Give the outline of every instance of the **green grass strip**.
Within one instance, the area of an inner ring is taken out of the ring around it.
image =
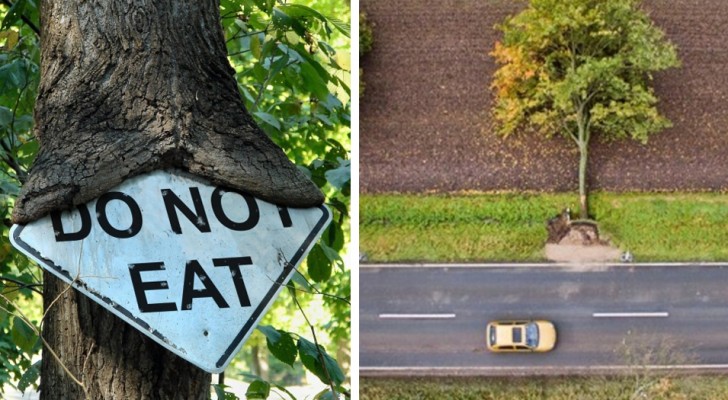
[[[360,199],[360,248],[372,262],[398,262],[409,261],[432,262],[467,261],[544,261],[543,249],[546,238],[545,222],[566,207],[577,210],[577,196],[573,194],[539,194],[508,194],[362,195]],[[590,210],[599,224],[601,234],[622,250],[630,250],[638,261],[728,261],[728,195],[717,193],[595,193],[590,198]]]
[[[383,379],[362,378],[360,382],[360,399],[365,400],[434,400],[447,399],[470,400],[626,400],[632,399],[675,400],[695,399],[708,400],[723,400],[728,398],[728,380],[714,376],[688,376],[676,377],[642,376],[637,375],[620,377],[565,377],[543,378],[424,378]]]

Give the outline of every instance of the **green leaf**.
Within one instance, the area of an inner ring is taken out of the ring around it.
[[[351,34],[350,35],[351,29],[351,25],[347,22],[345,22],[339,19],[331,17],[327,19],[343,34],[347,37],[349,38]]]
[[[306,279],[300,272],[296,271],[293,275],[291,280],[300,286],[305,290],[310,291],[311,287],[310,283],[306,280]]]
[[[5,39],[6,41],[4,47],[4,51],[11,51],[15,47],[19,40],[19,35],[17,31],[11,30],[7,30],[0,33],[0,39]]]
[[[8,28],[13,25],[22,18],[22,15],[26,4],[26,0],[16,0],[15,2],[6,14],[3,20],[2,27],[1,25],[0,29],[4,30]]]
[[[27,325],[20,317],[16,316],[13,319],[13,325],[12,329],[11,336],[13,340],[18,346],[21,349],[27,353],[31,352],[35,343],[38,339],[34,332],[32,328]]]
[[[250,36],[250,48],[251,52],[256,58],[260,60],[261,58],[261,49],[260,40],[257,34]]]
[[[20,191],[20,185],[16,181],[7,179],[4,176],[0,175],[0,194],[4,195],[17,196]]]
[[[316,282],[324,282],[330,278],[332,270],[331,262],[328,257],[321,244],[315,244],[307,257],[308,273],[312,280]]]
[[[258,8],[266,13],[270,13],[271,10],[268,5],[269,4],[268,1],[264,0],[254,0],[254,3]]]
[[[348,217],[347,205],[343,202],[337,198],[333,198],[329,200],[327,204],[335,209],[343,215]]]
[[[290,334],[284,331],[275,329],[271,326],[259,326],[257,329],[263,333],[266,337],[267,346],[269,350],[276,358],[292,367],[296,359],[297,353],[295,344]]]
[[[4,300],[0,299],[0,327],[4,324],[9,315],[6,309],[7,306]],[[3,287],[0,287],[0,293],[2,288]]]
[[[23,374],[21,378],[18,382],[17,388],[24,393],[28,387],[32,385],[36,385],[40,374],[40,368],[42,360],[38,360],[27,369]]]
[[[1,106],[0,107],[0,129],[9,127],[12,122],[13,118],[13,113],[11,109],[7,107]]]
[[[338,160],[341,162],[337,168],[329,170],[325,172],[325,176],[327,180],[330,184],[338,189],[343,188],[346,184],[350,182],[351,176],[351,164],[350,160]]]
[[[336,221],[329,225],[322,236],[322,238],[327,246],[337,251],[342,251],[344,244],[344,235],[343,230],[340,223]]]
[[[247,399],[267,399],[270,393],[270,389],[271,387],[269,383],[261,380],[256,380],[249,385],[246,394]]]
[[[318,393],[314,398],[316,400],[338,400],[338,397],[334,396],[334,394],[331,390],[331,389],[327,388]]]
[[[282,10],[288,15],[292,17],[308,17],[308,16],[316,18],[325,23],[327,19],[322,14],[315,10],[307,6],[298,4],[287,4],[285,5],[281,5],[278,7]]]
[[[326,82],[317,71],[317,69],[308,62],[304,62],[300,64],[301,72],[301,76],[304,82],[304,86],[320,100],[324,100],[329,96],[329,91]]]
[[[316,346],[311,342],[300,336],[298,342],[298,347],[302,363],[310,371],[315,375],[324,383],[328,385],[333,384],[338,385],[342,383],[345,379],[344,375],[335,359],[329,356],[321,345]],[[323,364],[321,361],[323,358]]]
[[[280,130],[281,126],[280,123],[277,118],[270,114],[265,112],[260,111],[252,113],[254,114],[254,115],[264,122],[278,130]]]
[[[212,386],[214,390],[218,400],[239,400],[239,399],[234,393],[224,390],[229,386],[222,384],[212,384]]]
[[[272,21],[275,27],[282,31],[287,31],[285,30],[291,29],[301,37],[306,37],[306,29],[297,19],[290,16],[279,7],[273,8],[273,14]]]
[[[5,88],[10,89],[21,88],[25,86],[26,80],[25,62],[21,59],[16,59],[10,63],[0,67],[0,88]]]

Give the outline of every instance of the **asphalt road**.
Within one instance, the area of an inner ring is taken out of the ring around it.
[[[360,374],[365,375],[493,375],[582,373],[619,370],[626,366],[648,365],[658,369],[668,366],[686,370],[704,369],[728,371],[728,264],[704,264],[700,265],[625,265],[596,267],[459,265],[437,266],[390,266],[362,265],[360,271],[359,350]],[[496,354],[486,351],[484,330],[488,321],[496,319],[525,319],[546,319],[555,322],[558,335],[557,347],[549,354]]]

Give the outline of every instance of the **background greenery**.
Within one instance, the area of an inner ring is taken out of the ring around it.
[[[230,61],[237,74],[238,86],[246,107],[260,125],[312,179],[326,193],[327,203],[334,213],[334,221],[269,313],[248,343],[226,371],[226,375],[250,381],[249,398],[265,398],[271,391],[286,392],[285,386],[304,384],[316,379],[340,393],[347,393],[350,329],[350,270],[343,260],[349,232],[350,162],[350,43],[350,10],[346,3],[333,0],[221,0],[221,15]],[[0,392],[4,384],[16,385],[22,390],[37,382],[39,350],[38,332],[42,324],[40,287],[42,282],[40,269],[14,250],[8,242],[9,221],[15,198],[38,149],[33,136],[33,112],[39,76],[38,0],[3,0],[0,4],[0,15],[3,19],[0,29],[0,216],[4,220],[0,227]],[[325,390],[318,395],[323,398],[333,398],[332,390]],[[215,386],[218,396],[225,396],[224,386]],[[322,349],[323,363],[318,355]]]
[[[454,261],[545,261],[543,250],[547,235],[546,222],[560,210],[567,207],[573,209],[578,206],[577,197],[570,193],[482,194],[396,194],[362,195],[360,205],[360,248],[371,262],[422,261],[441,262]],[[720,193],[613,193],[597,192],[590,197],[592,215],[599,221],[600,233],[621,249],[632,251],[636,261],[716,261],[728,259],[728,197]]]

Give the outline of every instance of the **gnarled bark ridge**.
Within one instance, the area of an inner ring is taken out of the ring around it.
[[[41,78],[35,118],[40,151],[16,203],[13,218],[15,223],[28,223],[56,209],[64,209],[92,200],[132,176],[161,168],[176,167],[220,184],[247,192],[265,200],[283,205],[303,207],[319,205],[325,199],[320,191],[257,126],[243,106],[232,69],[227,60],[224,38],[219,20],[219,3],[214,0],[49,1],[41,3]]]

